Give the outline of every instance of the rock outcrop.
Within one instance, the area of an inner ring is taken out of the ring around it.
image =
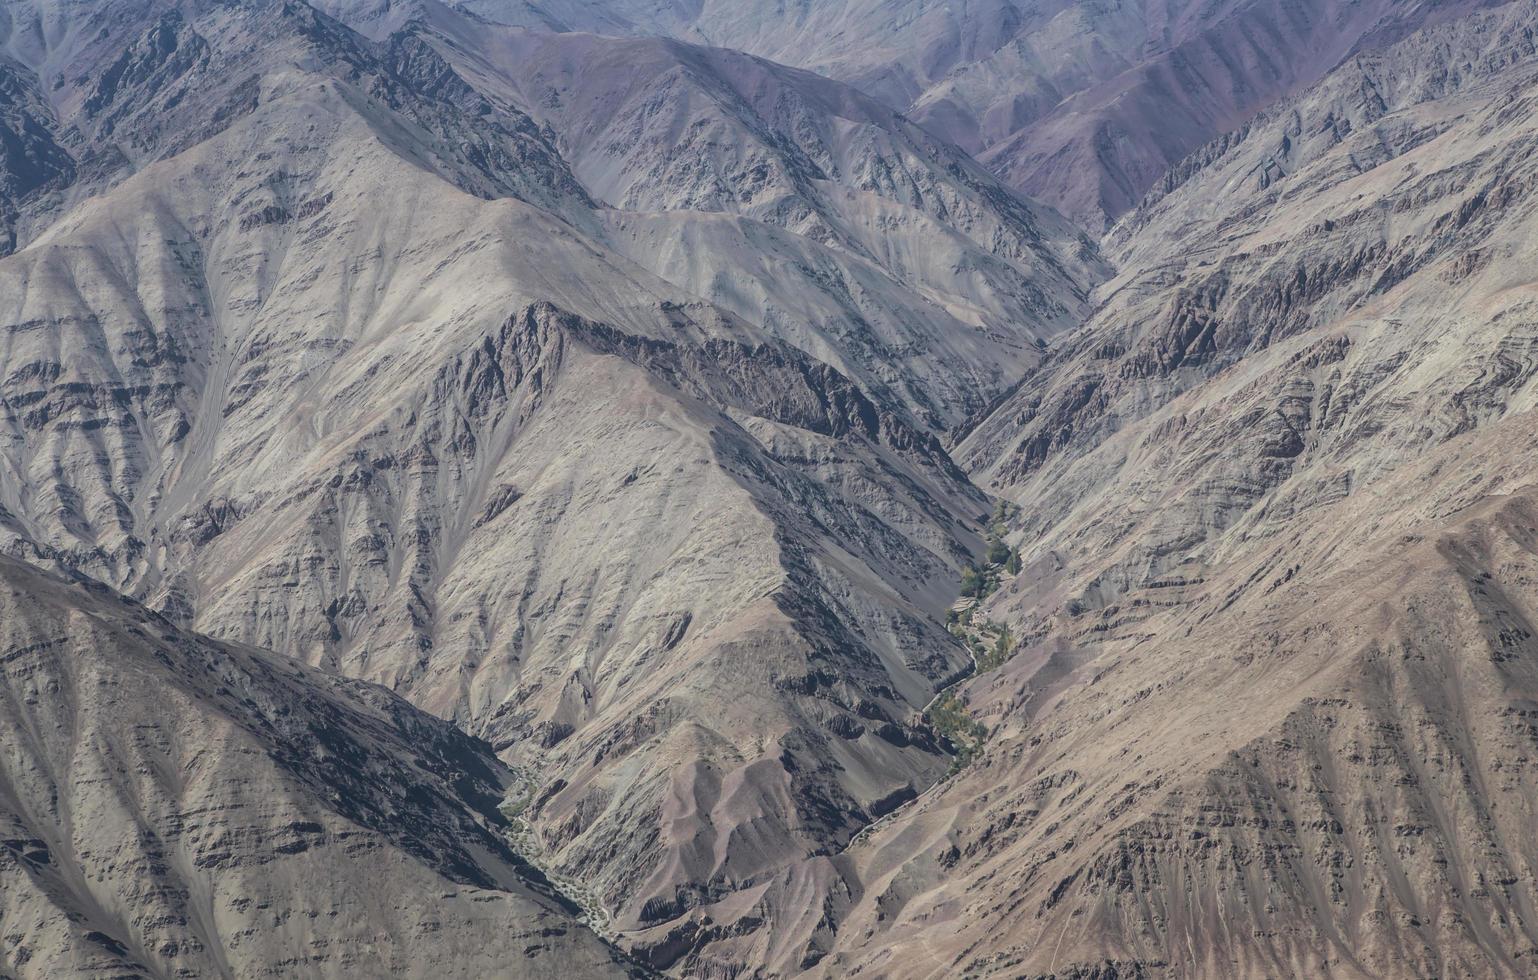
[[[1058,214],[1008,189],[966,155],[853,88],[739,53],[651,38],[627,39],[497,29],[458,21],[428,20],[419,30],[469,77],[518,105],[550,129],[564,156],[592,195],[614,207],[603,214],[608,245],[668,281],[772,332],[912,409],[926,425],[941,431],[958,425],[1036,362],[1042,343],[1083,318],[1088,291],[1109,275],[1090,240]]]
[[[1025,569],[988,600],[980,615],[1011,623],[1023,642],[1013,660],[962,688],[969,712],[991,735],[966,771],[837,858],[792,869],[766,889],[758,910],[810,892],[827,912],[820,929],[795,916],[782,931],[733,937],[737,907],[708,910],[719,939],[694,954],[708,965],[769,960],[831,976],[1519,976],[1531,971],[1538,890],[1528,834],[1535,800],[1522,774],[1532,760],[1534,504],[1531,199],[1534,6],[1524,2],[1439,27],[1343,66],[1321,84],[1190,159],[1107,240],[1124,266],[1098,312],[961,443],[961,463],[1015,501]]]

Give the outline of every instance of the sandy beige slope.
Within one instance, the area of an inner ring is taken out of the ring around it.
[[[862,896],[838,935],[854,949],[828,960],[832,972],[1220,976],[1516,976],[1530,971],[1535,941],[1531,786],[1519,774],[1531,760],[1533,508],[1530,200],[1531,5],[1520,4],[1409,40],[1381,56],[1360,59],[1212,153],[1127,226],[1122,253],[1132,270],[1043,387],[1031,380],[969,439],[963,452],[1023,505],[1032,566],[992,602],[990,615],[1013,620],[1032,640],[1010,667],[968,688],[975,712],[996,730],[984,762],[863,854]],[[859,936],[904,936],[888,954]]]
[[[936,430],[953,427],[1035,363],[1041,341],[1082,320],[1087,292],[1108,274],[1088,239],[1058,214],[1009,190],[964,154],[846,85],[733,52],[655,39],[620,39],[499,29],[444,15],[425,19],[419,31],[469,78],[514,102],[552,131],[564,157],[593,196],[616,207],[604,213],[608,245],[663,278],[792,342],[873,390],[888,393]]]
[[[100,6],[87,19],[29,0],[36,22],[5,41],[41,135],[7,165],[6,211],[17,249],[0,262],[0,534],[8,551],[77,568],[151,603],[173,621],[387,685],[489,742],[511,764],[524,848],[591,895],[601,926],[651,963],[682,975],[1055,976],[1522,975],[1536,946],[1531,857],[1532,551],[1534,8],[1528,2],[1461,19],[1360,58],[1175,167],[1106,242],[1121,268],[1080,330],[1060,331],[1099,272],[1052,213],[1010,194],[955,150],[841,86],[731,53],[654,41],[543,37],[486,28],[432,4],[370,11],[371,39],[299,4]],[[979,613],[1012,624],[1022,651],[960,690],[992,735],[977,761],[928,793],[951,759],[916,712],[971,662],[943,619],[991,504],[947,455],[937,432],[998,394],[955,453],[968,472],[1022,508],[1012,519],[1028,564]],[[84,167],[22,171],[60,147]]]

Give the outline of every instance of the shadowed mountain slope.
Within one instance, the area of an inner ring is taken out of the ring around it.
[[[265,975],[473,977],[499,971],[529,977],[620,977],[641,975],[582,925],[539,875],[519,862],[502,838],[505,821],[495,810],[510,775],[487,747],[381,689],[314,671],[288,658],[197,637],[98,585],[68,583],[18,562],[0,557],[0,747],[0,917],[6,935],[0,967],[12,977]]]
[[[79,635],[116,608],[145,629],[142,650],[217,650],[300,706],[335,705],[339,735],[420,764],[405,778],[360,764],[356,813],[410,902],[342,917],[412,935],[439,921],[473,948],[482,892],[500,894],[509,936],[554,922],[534,961],[602,971],[613,961],[519,862],[537,863],[595,927],[650,966],[683,976],[1521,976],[1538,947],[1531,834],[1532,556],[1534,5],[1351,4],[881,6],[604,8],[607,38],[584,33],[578,5],[524,5],[508,27],[438,3],[15,3],[0,20],[0,221],[0,549],[97,579],[157,612],[101,597]],[[24,878],[29,954],[163,974],[232,946],[206,878],[182,857],[111,878]],[[975,669],[968,625],[947,622],[963,572],[984,555],[994,501],[980,486],[1014,503],[1002,516],[1021,561],[969,616],[1008,626],[1016,645]],[[1042,95],[989,129],[925,93],[965,102],[1022,37],[1072,78],[995,68]],[[1081,218],[1128,212],[1098,246],[941,137],[954,136],[1021,185],[1047,178]],[[316,972],[430,971],[433,941],[394,948],[317,950]],[[156,676],[170,718],[267,717],[228,691]],[[267,811],[252,809],[251,892],[286,889],[292,860]],[[16,799],[21,874],[46,833],[51,776]],[[259,775],[305,805],[333,778],[284,756]],[[15,602],[63,609],[62,586],[10,565]],[[173,797],[190,748],[175,739],[144,784]],[[249,962],[319,937],[292,917]],[[57,751],[49,718],[13,735],[34,757]],[[191,817],[159,803],[142,823],[166,839]],[[466,782],[433,746],[452,744],[486,767]],[[384,685],[445,724],[319,669]],[[762,60],[790,55],[841,80]],[[228,780],[209,784],[210,800],[242,799]]]
[[[744,317],[840,369],[867,387],[889,393],[934,428],[952,428],[1035,362],[1040,343],[1082,319],[1087,293],[1109,273],[1088,240],[1061,216],[1011,191],[961,152],[847,86],[730,51],[657,40],[500,30],[446,16],[424,18],[420,32],[477,84],[503,95],[546,126],[589,193],[624,213],[604,212],[609,245],[673,284]]]
[[[967,465],[1017,502],[1027,569],[988,601],[984,615],[1014,624],[1023,649],[1004,669],[967,685],[972,714],[994,731],[981,761],[854,856],[860,895],[841,926],[830,972],[1162,975],[1522,976],[1536,944],[1529,765],[1536,648],[1532,639],[1533,384],[1531,247],[1533,6],[1524,2],[1425,32],[1343,66],[1317,87],[1187,161],[1111,238],[1127,269],[1090,323],[982,423],[960,448]],[[906,936],[889,951],[865,934]]]

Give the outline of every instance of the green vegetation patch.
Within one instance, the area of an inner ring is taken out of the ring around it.
[[[951,766],[951,773],[955,773],[966,767],[980,751],[988,734],[987,727],[970,716],[963,701],[955,695],[948,693],[937,700],[926,713],[926,719],[935,732],[953,747],[956,753]]]

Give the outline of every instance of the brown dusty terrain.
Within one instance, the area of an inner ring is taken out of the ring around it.
[[[740,40],[683,26],[604,21],[610,37],[553,31],[581,11],[541,7],[542,31],[491,24],[441,3],[12,2],[0,18],[0,543],[0,694],[0,973],[22,975],[606,975],[649,968],[687,977],[1521,977],[1538,973],[1535,807],[1538,344],[1538,7],[1330,3],[1045,8],[1011,27],[1005,4],[960,5],[964,38],[909,3],[946,58],[885,48],[874,19],[861,58],[931,71],[917,89],[982,87],[1022,36],[1110,59],[1051,98],[1054,113],[1099,133],[1108,111],[1169,123],[1169,145],[1116,144],[1144,169],[1115,205],[1079,151],[1045,158],[1075,216],[1126,213],[1099,242],[989,172],[929,114],[907,119],[852,62],[838,81],[664,32],[780,57],[801,36],[757,7]],[[1010,630],[1013,655],[958,684],[975,659],[947,618],[967,569],[986,554],[995,499],[1020,560],[972,615]],[[853,52],[831,25],[858,5],[812,4],[802,29]],[[1090,97],[1161,59],[1183,82]],[[1272,35],[1313,59],[1270,67],[1252,57]],[[1224,62],[1225,84],[1193,68],[1191,40]]]

